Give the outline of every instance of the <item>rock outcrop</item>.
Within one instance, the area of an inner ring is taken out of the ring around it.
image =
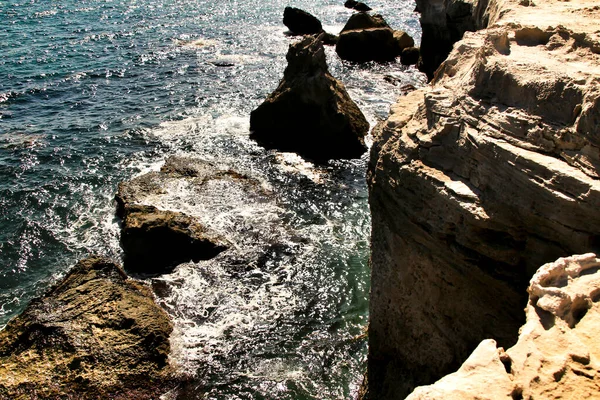
[[[429,384],[458,368],[483,339],[492,338],[504,349],[516,344],[518,328],[524,323],[521,311],[526,302],[525,288],[538,266],[567,255],[600,251],[600,143],[597,124],[600,114],[600,47],[598,34],[600,10],[590,2],[570,3],[550,1],[530,7],[511,1],[492,1],[481,15],[491,28],[474,33],[466,33],[437,72],[431,86],[402,97],[392,109],[390,118],[376,127],[368,177],[372,218],[372,282],[370,309],[368,379],[369,399],[401,399],[416,385]]]
[[[419,69],[432,79],[435,71],[446,58],[452,49],[453,44],[460,40],[466,31],[473,31],[487,27],[488,20],[481,15],[486,8],[489,0],[416,0],[416,8],[421,13],[420,22],[422,30],[421,49],[422,57],[419,64]]]
[[[331,76],[327,67],[321,35],[317,37],[306,36],[302,41],[291,45],[287,55],[288,64],[282,80],[276,90],[256,109],[251,113],[250,122],[251,137],[265,147],[295,152],[305,157],[317,160],[358,158],[367,150],[363,139],[370,127],[358,106],[352,101],[341,82]]]
[[[292,7],[286,7],[284,10],[283,22],[293,34],[299,35],[312,34],[318,34],[323,31],[321,22],[315,17],[306,11]]]
[[[226,241],[204,227],[191,217],[179,212],[159,210],[152,206],[135,205],[128,208],[122,221],[122,225],[120,242],[124,252],[124,265],[127,271],[146,274],[156,274],[169,273],[178,265],[184,262],[210,259],[227,249]],[[133,180],[127,184],[134,185],[137,181]],[[121,188],[125,191],[126,185],[120,184]]]
[[[122,269],[110,261],[99,257],[91,257],[79,262],[66,277],[42,297],[31,302],[22,314],[11,321],[0,333],[0,399],[97,399],[101,398],[122,399],[154,399],[172,389],[177,382],[168,364],[169,338],[172,328],[167,314],[155,304],[150,289],[141,283],[128,279]]]
[[[406,400],[458,399],[462,400],[489,399],[576,399],[597,398],[600,393],[600,342],[597,337],[600,325],[600,260],[593,254],[561,258],[553,263],[544,265],[534,276],[529,287],[529,300],[526,309],[526,323],[521,329],[517,344],[505,352],[502,348],[497,348],[494,339],[483,340],[458,371],[441,379],[433,385],[417,388]]]
[[[365,13],[358,13],[352,15],[341,31],[336,48],[337,54],[344,60],[359,62],[373,61],[384,62],[395,60],[405,48],[414,46],[414,40],[405,31],[396,31],[390,28],[390,27],[381,15],[376,14],[372,15]]]

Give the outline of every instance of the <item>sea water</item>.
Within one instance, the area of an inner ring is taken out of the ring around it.
[[[205,0],[175,1],[163,0],[30,1],[0,0],[0,327],[67,271],[77,260],[93,252],[120,260],[119,227],[113,199],[119,182],[157,168],[171,155],[185,155],[234,166],[271,187],[276,205],[267,210],[253,210],[241,197],[226,200],[255,229],[269,229],[280,218],[295,232],[310,238],[310,246],[272,247],[265,253],[262,265],[240,277],[216,263],[187,264],[152,282],[160,291],[158,299],[174,319],[171,360],[191,381],[182,397],[225,399],[349,399],[355,394],[365,367],[369,280],[368,260],[370,223],[365,178],[367,158],[314,165],[293,154],[265,150],[249,139],[249,114],[277,85],[284,71],[286,50],[293,39],[282,24],[283,8],[288,5],[305,9],[319,18],[327,31],[337,34],[353,11],[343,8],[343,1]],[[331,73],[341,80],[372,125],[385,116],[404,85],[420,86],[425,81],[420,73],[399,64],[356,64],[341,62],[331,47],[326,50]],[[419,42],[420,34],[413,2],[374,0],[368,3],[394,28],[406,30]],[[224,211],[206,211],[216,221]]]

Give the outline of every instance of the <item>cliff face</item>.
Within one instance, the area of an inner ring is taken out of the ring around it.
[[[475,33],[467,32],[438,70],[431,86],[405,96],[392,108],[390,117],[374,129],[375,142],[372,149],[369,179],[372,220],[372,284],[370,309],[368,385],[369,399],[403,399],[415,385],[430,383],[458,368],[480,341],[490,337],[506,348],[514,344],[523,319],[527,283],[539,266],[562,256],[600,250],[600,148],[600,57],[599,26],[600,8],[591,1],[522,3],[498,0],[472,7],[476,25],[490,27]]]
[[[505,352],[491,339],[484,340],[457,372],[445,377],[433,385],[417,388],[406,400],[461,399],[506,399],[525,398],[562,399],[566,398],[580,399],[597,397],[600,390],[600,342],[596,339],[600,321],[600,261],[593,253],[560,259],[553,263],[544,265],[533,277],[528,291],[530,295],[526,310],[527,323],[521,328],[518,343]]]

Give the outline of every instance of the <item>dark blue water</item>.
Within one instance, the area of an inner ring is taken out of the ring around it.
[[[133,1],[25,1],[4,0],[0,2],[0,327],[24,308],[33,297],[40,294],[80,258],[92,252],[121,258],[113,198],[118,183],[146,170],[158,167],[169,154],[185,154],[230,164],[254,173],[277,191],[279,215],[319,242],[317,251],[302,253],[295,262],[314,266],[294,275],[295,287],[286,295],[300,297],[298,287],[322,285],[322,290],[310,299],[297,299],[272,338],[259,340],[271,349],[267,363],[250,350],[236,356],[236,364],[222,354],[227,344],[246,341],[249,348],[256,338],[238,337],[219,338],[214,352],[221,357],[217,366],[197,374],[198,386],[212,398],[348,398],[356,389],[365,355],[365,340],[351,340],[363,331],[367,318],[369,217],[364,179],[365,159],[316,167],[290,155],[266,152],[248,139],[248,115],[276,86],[285,67],[285,54],[291,39],[281,21],[284,6],[291,5],[306,9],[320,18],[327,30],[337,34],[351,13],[338,1],[298,1],[289,4],[272,0],[188,1],[147,0]],[[360,66],[342,63],[331,49],[327,49],[331,72],[345,83],[349,92],[372,123],[385,116],[402,83],[421,84],[424,79],[413,69],[394,64]],[[206,338],[208,328],[184,323],[191,316],[199,299],[187,296],[189,286],[168,300],[180,340],[174,362],[192,374],[213,354],[191,355],[196,338]],[[394,28],[405,29],[419,41],[418,23],[412,1],[389,2],[381,0],[369,2]],[[236,292],[221,276],[221,294]],[[255,371],[240,379],[240,370],[250,371],[257,364],[263,375]],[[388,74],[401,83],[395,87],[383,78]],[[245,305],[235,303],[226,310],[245,310]],[[222,61],[234,65],[226,68],[218,66]],[[233,389],[223,392],[224,383]],[[291,321],[304,321],[296,327]],[[215,321],[213,327],[227,321]]]

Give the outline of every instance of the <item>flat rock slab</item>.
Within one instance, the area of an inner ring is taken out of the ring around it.
[[[42,297],[33,301],[20,316],[10,321],[4,330],[0,331],[0,399],[61,399],[65,398],[80,399],[154,399],[173,388],[177,382],[167,361],[170,347],[169,340],[172,327],[167,314],[156,305],[148,287],[127,277],[120,267],[108,260],[98,257],[91,257],[81,261],[54,287]]]
[[[170,157],[159,171],[150,172],[120,184],[116,198],[118,206],[117,213],[122,219],[121,244],[125,254],[125,269],[136,273],[154,275],[171,272],[180,263],[210,259],[229,249],[256,245],[256,233],[246,231],[248,212],[260,219],[262,214],[275,215],[281,212],[276,206],[268,189],[258,180],[229,169],[222,169],[209,162],[192,158]],[[271,228],[260,234],[267,236],[281,228],[281,223],[279,228]]]

